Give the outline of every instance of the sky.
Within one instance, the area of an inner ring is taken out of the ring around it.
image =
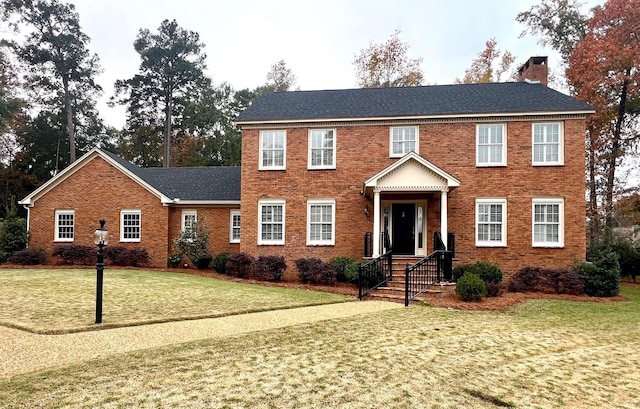
[[[155,32],[164,19],[175,19],[182,28],[199,33],[207,58],[207,74],[216,85],[228,81],[235,89],[254,88],[265,83],[267,74],[274,63],[284,60],[297,79],[296,87],[303,90],[355,88],[356,84],[353,59],[358,52],[373,43],[383,43],[398,29],[401,41],[409,44],[409,58],[423,58],[421,66],[426,84],[448,84],[463,76],[465,70],[490,38],[495,38],[500,49],[509,51],[516,57],[518,66],[532,56],[549,56],[550,69],[559,66],[558,54],[536,43],[538,39],[529,35],[520,39],[524,26],[515,21],[516,14],[531,8],[538,0],[326,0],[319,1],[270,0],[72,0],[79,14],[82,30],[91,38],[90,49],[99,56],[103,72],[97,79],[105,92],[99,103],[99,110],[108,125],[121,129],[125,122],[124,107],[109,108],[106,103],[112,94],[115,80],[132,78],[138,71],[140,60],[132,45],[141,27]],[[586,7],[603,1],[589,0]]]

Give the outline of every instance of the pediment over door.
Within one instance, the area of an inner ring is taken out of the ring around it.
[[[364,190],[365,195],[370,195],[372,191],[387,192],[419,192],[446,191],[460,185],[460,181],[448,173],[434,165],[414,152],[410,152],[399,160],[378,173],[364,182]]]

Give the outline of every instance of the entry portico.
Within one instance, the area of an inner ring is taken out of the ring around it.
[[[363,195],[373,198],[373,236],[372,257],[378,257],[387,250],[385,243],[391,242],[395,254],[400,254],[426,256],[427,201],[429,197],[439,193],[440,204],[440,232],[445,239],[448,231],[447,196],[450,189],[460,186],[459,180],[412,151],[364,182]]]

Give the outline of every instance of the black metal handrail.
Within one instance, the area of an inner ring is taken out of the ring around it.
[[[428,290],[432,285],[442,281],[446,271],[451,271],[452,259],[451,252],[444,250],[437,250],[432,253],[414,265],[407,264],[405,271],[405,306],[408,306],[410,302],[418,296]]]
[[[358,296],[360,300],[368,293],[386,283],[391,279],[392,271],[392,252],[388,250],[388,252],[379,257],[364,264],[358,266]]]

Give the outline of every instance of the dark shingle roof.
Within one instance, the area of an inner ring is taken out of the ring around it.
[[[455,115],[503,114],[535,112],[593,112],[593,107],[574,98],[542,85],[523,82],[497,83],[442,85],[415,87],[353,89],[339,90],[278,92],[266,94],[257,100],[236,119],[238,123],[260,121],[286,120],[334,119]]]
[[[206,201],[240,201],[240,167],[213,166],[209,167],[147,168],[142,168],[110,152],[103,151],[122,166],[171,199]]]

